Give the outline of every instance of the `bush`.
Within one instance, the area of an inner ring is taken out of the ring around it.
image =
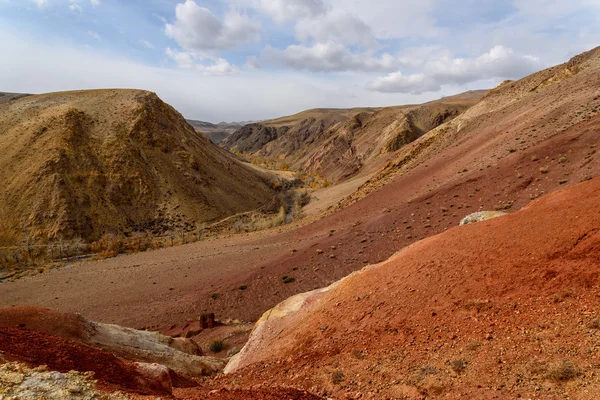
[[[214,338],[216,339],[211,340],[209,344],[209,350],[213,353],[218,353],[222,351],[225,347],[225,343],[222,339]]]
[[[551,380],[559,382],[572,380],[580,374],[579,370],[576,365],[569,360],[565,360],[563,359],[550,364],[547,373],[547,377]]]
[[[243,284],[239,286],[238,289],[242,291],[247,289],[247,285],[245,284]]]
[[[454,372],[459,373],[463,372],[466,368],[467,364],[466,361],[465,361],[461,359],[457,359],[450,362],[451,368],[452,368]]]
[[[343,382],[345,377],[344,376],[343,372],[338,370],[332,373],[332,383],[337,385],[342,383]]]
[[[295,282],[295,278],[286,275],[282,277],[282,279],[284,284],[287,284]]]

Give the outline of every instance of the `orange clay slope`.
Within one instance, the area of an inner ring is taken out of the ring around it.
[[[349,276],[326,291],[309,295],[297,302],[298,312],[272,313],[270,319],[258,324],[247,346],[228,368],[232,372],[230,384],[244,384],[269,380],[305,388],[337,398],[412,398],[512,399],[519,397],[545,399],[600,399],[600,308],[600,178],[540,198],[514,214],[462,227],[457,227],[409,246],[381,264],[368,267]]]

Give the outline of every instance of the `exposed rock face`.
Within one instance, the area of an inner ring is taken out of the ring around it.
[[[379,167],[387,160],[386,155],[395,151],[417,139],[430,130],[454,118],[476,102],[485,93],[480,90],[416,106],[391,107],[380,109],[370,109],[310,110],[288,117],[247,125],[220,144],[230,151],[248,153],[254,157],[288,164],[293,168],[309,175],[318,175],[336,180],[343,180],[365,170],[370,171]]]
[[[22,363],[0,364],[0,398],[7,400],[37,400],[41,399],[52,400],[62,400],[66,399],[81,400],[97,399],[102,400],[126,400],[130,397],[121,393],[104,393],[94,389],[93,373],[82,373],[73,371],[65,373],[51,371],[44,367],[30,368]]]
[[[460,221],[460,225],[467,225],[473,223],[484,221],[502,216],[506,215],[506,213],[498,211],[481,211],[470,214],[465,217]]]
[[[0,325],[16,326],[45,332],[94,347],[106,350],[127,360],[161,364],[179,373],[189,377],[196,377],[214,374],[221,371],[224,366],[224,361],[215,358],[202,356],[202,351],[195,342],[189,339],[164,336],[154,332],[142,331],[114,325],[91,322],[79,315],[61,313],[47,309],[35,307],[12,307],[0,309]]]
[[[132,90],[97,90],[27,96],[0,104],[0,245],[20,244],[24,239],[34,239],[40,243],[48,240],[81,238],[87,241],[97,240],[105,233],[153,232],[157,234],[179,227],[192,227],[204,221],[214,221],[242,211],[255,209],[270,200],[274,194],[268,182],[257,173],[239,163],[196,132],[175,109],[161,101],[154,93]]]
[[[259,123],[253,123],[243,127],[222,141],[220,145],[230,151],[235,153],[239,152],[244,153],[253,153],[259,150],[268,143],[276,139],[289,129],[286,127],[278,128],[265,126]]]

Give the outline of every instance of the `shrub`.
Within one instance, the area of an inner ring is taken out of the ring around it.
[[[219,294],[215,292],[211,293],[210,297],[214,300],[216,300],[219,296]]]
[[[593,320],[586,326],[591,329],[600,329],[600,318],[597,318]]]
[[[455,359],[450,362],[450,365],[454,372],[459,373],[463,372],[466,368],[467,364],[466,361],[465,361],[461,359]]]
[[[295,278],[286,275],[282,277],[282,279],[284,284],[287,284],[295,282]]]
[[[559,382],[572,380],[580,374],[579,370],[576,365],[569,360],[562,359],[564,360],[559,360],[549,365],[547,375],[548,379]]]
[[[344,376],[343,372],[339,370],[338,370],[332,373],[332,383],[337,385],[342,383],[343,382],[345,377]]]
[[[243,284],[239,286],[238,289],[242,291],[247,289],[247,285],[245,284]]]
[[[218,353],[222,351],[225,347],[225,342],[221,339],[215,338],[210,341],[209,346],[209,350],[213,353]]]

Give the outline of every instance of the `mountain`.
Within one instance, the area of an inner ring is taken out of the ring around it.
[[[201,133],[204,136],[210,139],[213,143],[218,144],[230,135],[242,127],[243,124],[234,122],[231,123],[221,122],[217,124],[213,124],[208,122],[193,120],[186,120],[196,131]]]
[[[273,193],[266,179],[242,165],[194,131],[177,111],[160,100],[154,93],[136,90],[95,90],[44,94],[25,97],[0,103],[0,146],[3,150],[0,156],[0,244],[12,244],[28,237],[43,241],[52,238],[81,238],[88,241],[97,239],[106,233],[126,233],[149,230],[159,233],[180,226],[189,227],[204,221],[214,221],[239,212],[254,209],[272,198]]]
[[[474,91],[459,95],[420,105],[379,108],[330,109],[316,109],[277,119],[246,125],[222,142],[221,146],[233,152],[241,152],[261,160],[272,160],[290,165],[294,169],[310,175],[318,175],[335,180],[343,180],[360,172],[373,172],[389,160],[389,155],[408,143],[412,142],[430,130],[455,117],[474,104],[484,95],[485,91]]]
[[[555,66],[526,77],[518,81],[507,81],[487,93],[481,101],[456,118],[434,129],[415,142],[400,150],[392,161],[349,198],[339,205],[345,206],[362,198],[415,169],[432,164],[447,166],[452,162],[452,174],[437,175],[436,181],[456,184],[480,175],[483,171],[492,172],[511,166],[524,189],[533,190],[540,180],[546,185],[555,186],[562,179],[566,182],[591,176],[596,167],[594,151],[586,147],[588,142],[594,142],[593,129],[600,115],[600,46],[573,58],[566,63]],[[525,170],[534,167],[548,172],[542,176],[526,176]],[[581,167],[575,164],[575,160],[581,163]]]
[[[18,99],[24,97],[29,96],[29,94],[14,93],[4,92],[0,92],[0,104],[6,102]]]

